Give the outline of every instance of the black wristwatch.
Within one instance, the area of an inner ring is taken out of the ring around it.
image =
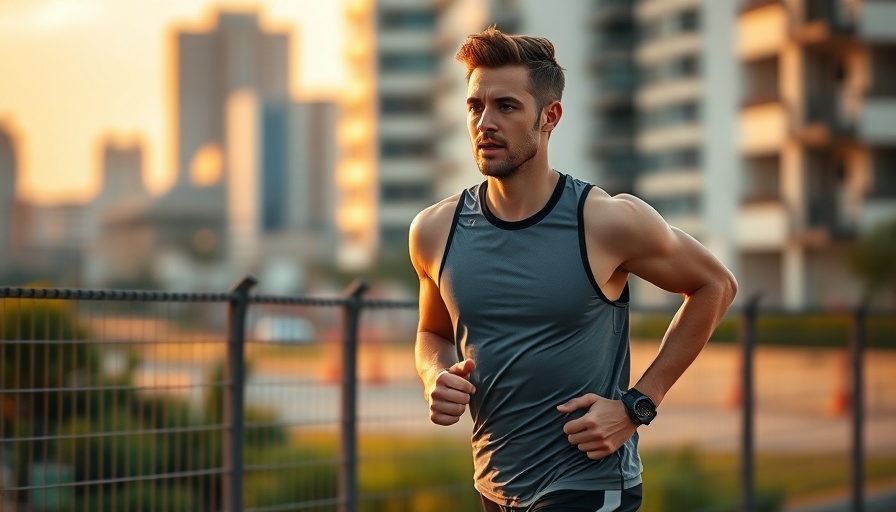
[[[652,420],[656,417],[657,413],[655,404],[649,397],[640,392],[637,389],[633,388],[622,395],[621,399],[629,415],[633,422],[639,425],[649,425]]]

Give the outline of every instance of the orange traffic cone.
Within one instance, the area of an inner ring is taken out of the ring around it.
[[[849,391],[849,361],[847,350],[842,350],[840,358],[838,368],[837,386],[831,398],[828,409],[829,416],[841,417],[847,414],[851,408],[851,399]]]

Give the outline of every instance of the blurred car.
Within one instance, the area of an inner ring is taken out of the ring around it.
[[[314,326],[309,320],[300,317],[267,315],[259,318],[254,325],[252,333],[255,340],[259,341],[289,343],[309,343],[315,341],[316,335]]]

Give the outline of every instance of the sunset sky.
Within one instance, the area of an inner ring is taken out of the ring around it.
[[[342,0],[267,0],[228,2],[201,0],[0,0],[0,126],[11,129],[16,142],[19,165],[17,192],[22,199],[42,204],[90,200],[99,190],[99,143],[108,133],[124,139],[140,138],[144,148],[144,178],[151,192],[161,193],[173,184],[171,134],[165,132],[173,122],[170,94],[174,54],[171,35],[175,28],[208,29],[217,8],[257,11],[264,25],[292,30],[292,88],[295,98],[331,98],[343,85],[345,72],[342,66]]]

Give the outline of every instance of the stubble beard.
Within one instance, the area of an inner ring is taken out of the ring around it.
[[[521,149],[519,154],[509,154],[506,158],[498,160],[486,158],[480,155],[478,150],[475,155],[479,171],[485,176],[499,179],[508,178],[516,174],[518,170],[534,158],[538,151],[537,130],[532,139],[525,142]],[[508,152],[511,149],[507,147]]]

